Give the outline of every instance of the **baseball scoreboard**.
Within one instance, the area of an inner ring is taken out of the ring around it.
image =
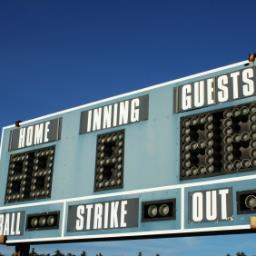
[[[3,128],[1,143],[0,182],[0,235],[6,236],[8,244],[104,239],[130,238],[134,237],[184,235],[199,233],[247,231],[251,230],[251,220],[256,214],[256,68],[254,64],[246,61],[153,86],[140,90],[44,116]]]

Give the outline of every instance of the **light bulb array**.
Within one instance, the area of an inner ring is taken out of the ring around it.
[[[5,201],[9,202],[27,200],[41,198],[46,198],[50,197],[51,189],[54,154],[55,150],[53,146],[49,148],[47,148],[16,154],[10,155],[10,160],[8,176],[6,192]]]
[[[176,212],[176,203],[175,199],[166,199],[168,200],[151,201],[143,202],[142,205],[142,221],[153,221],[166,220],[175,219],[176,217],[175,210]]]
[[[210,113],[197,115],[183,118],[181,122],[181,178],[192,178],[209,176],[252,169],[256,167],[256,104],[249,104]]]
[[[97,139],[97,148],[96,163],[95,186],[95,191],[117,188],[121,188],[123,184],[123,167],[124,145],[124,141],[125,135],[124,130],[121,130],[110,133],[99,135]]]
[[[54,229],[58,228],[59,224],[59,217],[60,213],[58,212],[47,212],[45,213],[31,214],[27,216],[27,220],[26,229],[29,231],[33,231],[47,229]]]

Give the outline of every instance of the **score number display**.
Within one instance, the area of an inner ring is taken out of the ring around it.
[[[13,154],[10,156],[10,160],[6,192],[5,200],[7,203],[17,201],[21,201],[35,199],[46,198],[50,198],[51,192],[54,157],[55,147],[50,147],[34,151],[31,151],[19,154]]]
[[[181,178],[187,178],[204,177],[212,175],[216,175],[227,174],[233,172],[238,172],[253,169],[256,167],[256,104],[247,104],[214,112],[186,117],[181,120],[182,131],[181,138]]]

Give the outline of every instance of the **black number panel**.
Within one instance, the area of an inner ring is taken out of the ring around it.
[[[53,147],[32,151],[19,154],[14,154],[10,156],[10,160],[8,176],[6,192],[5,201],[7,202],[20,201],[34,199],[45,198],[49,198],[51,193],[52,176],[55,148]]]
[[[254,169],[256,168],[256,104],[248,104],[215,112],[202,114],[188,117],[182,118],[181,123],[181,160],[180,167],[181,179],[211,176]]]
[[[104,134],[98,136],[97,141],[96,167],[95,182],[95,191],[97,191],[118,188],[122,188],[123,184],[123,179],[124,145],[124,139],[125,135],[124,130],[121,130],[110,133]]]

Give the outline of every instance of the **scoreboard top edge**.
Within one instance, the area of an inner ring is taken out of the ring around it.
[[[173,86],[173,88],[178,87],[183,84],[191,83],[199,79],[203,79],[215,76],[224,72],[229,72],[233,70],[240,69],[246,67],[255,66],[247,62],[249,61],[242,61],[235,63],[231,64],[195,74],[169,81],[147,87],[133,91],[114,96],[88,103],[64,110],[45,115],[21,122],[20,125],[32,124],[40,121],[50,119],[55,117],[57,118],[64,114],[79,110],[85,110],[89,108],[93,109],[99,105],[106,104],[125,99],[135,95],[139,96],[151,91],[155,89],[162,88],[168,86]],[[10,129],[14,128],[16,126],[12,124],[2,127],[3,130]],[[173,112],[184,112],[178,110],[175,106],[176,111]]]

